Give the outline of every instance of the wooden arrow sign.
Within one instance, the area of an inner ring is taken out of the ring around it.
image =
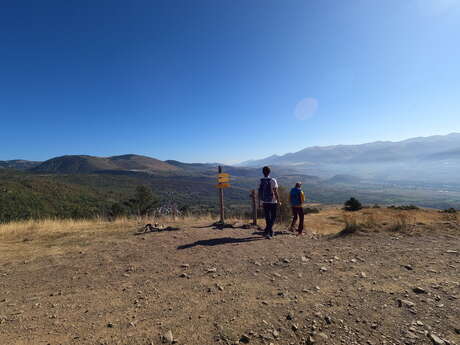
[[[228,183],[220,183],[216,185],[216,187],[221,189],[224,188],[229,188],[230,186],[230,184]]]

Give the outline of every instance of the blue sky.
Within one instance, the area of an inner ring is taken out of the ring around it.
[[[38,160],[66,154],[87,154],[105,156],[128,153],[144,154],[158,158],[206,162],[217,161],[230,163],[294,151],[313,145],[349,144],[381,140],[397,140],[411,137],[460,132],[460,0],[352,0],[348,1],[268,0],[165,0],[29,1],[4,2],[0,15],[0,160],[20,158]]]

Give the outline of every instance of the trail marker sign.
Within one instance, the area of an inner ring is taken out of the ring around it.
[[[220,219],[220,223],[223,227],[224,223],[224,192],[223,190],[230,187],[230,174],[226,173],[223,173],[223,170],[221,166],[218,166],[218,171],[217,180],[218,184],[215,186],[218,188],[219,192]]]
[[[225,188],[229,188],[230,186],[230,184],[228,183],[222,183],[218,182],[220,183],[216,185],[216,187],[221,189]]]

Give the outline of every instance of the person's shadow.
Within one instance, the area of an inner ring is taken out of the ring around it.
[[[233,238],[227,237],[219,238],[204,240],[200,240],[193,243],[188,244],[179,246],[176,248],[179,250],[191,248],[197,246],[214,246],[219,245],[234,244],[245,243],[260,240],[263,238],[254,236],[253,237],[239,238]]]

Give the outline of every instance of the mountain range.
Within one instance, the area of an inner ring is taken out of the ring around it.
[[[419,137],[397,142],[384,141],[355,145],[318,146],[308,147],[300,151],[283,155],[273,155],[264,159],[247,161],[235,166],[225,166],[225,171],[235,176],[256,177],[260,175],[260,167],[267,165],[273,166],[277,174],[286,175],[309,175],[312,179],[316,176],[328,181],[358,181],[362,179],[381,182],[396,181],[408,181],[434,183],[460,183],[460,132],[442,136]],[[191,175],[196,174],[215,175],[217,163],[185,163],[174,160],[163,161],[142,155],[128,154],[110,157],[98,157],[86,155],[69,155],[53,158],[43,162],[19,160],[0,161],[0,168],[8,168],[36,173],[57,174],[84,174],[109,172],[121,174],[126,173],[140,173],[170,175]]]
[[[346,174],[369,179],[391,181],[406,181],[410,180],[432,182],[460,182],[459,170],[460,172],[460,132],[442,136],[419,137],[397,142],[382,141],[358,145],[345,145],[308,147],[300,151],[279,156],[275,155],[262,159],[243,162],[239,166],[258,167],[265,165],[277,165],[285,168],[290,167],[300,172],[327,177],[331,177],[338,174]]]

